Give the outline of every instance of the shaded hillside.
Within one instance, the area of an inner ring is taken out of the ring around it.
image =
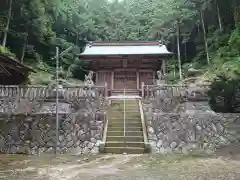
[[[87,65],[76,57],[82,50],[87,41],[139,40],[144,41],[152,41],[160,40],[167,44],[170,51],[174,52],[175,56],[169,61],[167,69],[169,83],[176,82],[181,78],[187,78],[189,68],[201,69],[207,78],[215,79],[220,73],[230,78],[237,78],[239,59],[240,30],[239,26],[240,18],[240,2],[237,0],[172,0],[124,0],[122,1],[91,0],[2,0],[0,10],[0,18],[1,44],[9,49],[12,55],[16,56],[19,60],[38,68],[39,64],[45,64],[46,71],[52,74],[55,70],[55,61],[50,59],[55,55],[55,47],[59,46],[61,51],[71,46],[75,47],[61,59],[60,64],[67,73],[69,78],[74,77],[74,78],[83,79]]]

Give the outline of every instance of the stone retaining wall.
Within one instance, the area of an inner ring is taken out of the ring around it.
[[[175,152],[186,153],[190,151],[195,149],[199,149],[204,150],[209,152],[213,152],[219,147],[227,144],[234,141],[240,140],[239,132],[240,124],[240,114],[219,114],[212,112],[203,112],[201,113],[169,113],[147,114],[148,120],[147,124],[148,128],[148,138],[152,148],[152,152],[158,153]]]
[[[54,151],[56,139],[56,131],[55,133],[56,125],[56,114],[52,114],[23,115],[14,115],[10,117],[6,115],[0,115],[0,153],[17,153],[32,154],[51,153]],[[81,154],[85,154],[98,153],[98,146],[99,142],[102,138],[102,135],[104,123],[104,115],[99,115],[95,118],[96,117],[83,117],[87,115],[82,112],[82,115],[72,114],[63,114],[59,115],[59,137],[58,152],[62,153]]]

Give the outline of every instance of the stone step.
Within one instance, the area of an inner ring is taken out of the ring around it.
[[[131,99],[125,99],[125,102],[130,103],[138,103],[139,100],[134,99],[130,100]],[[120,99],[116,100],[112,100],[112,103],[123,103],[124,101],[124,99]]]
[[[138,122],[125,122],[125,126],[128,127],[137,127],[142,126],[141,122],[140,121]],[[124,127],[124,122],[111,122],[111,120],[108,124],[108,127]]]
[[[107,141],[105,145],[105,147],[135,147],[144,148],[145,146],[144,142],[132,142],[116,141]]]
[[[121,119],[123,119],[124,118],[124,114],[123,113],[121,114],[114,114],[116,115],[112,114],[108,114],[107,117],[110,119],[108,120],[113,119],[118,119],[116,118]],[[126,113],[125,116],[125,119],[140,119],[141,118],[140,114],[131,115]]]
[[[124,110],[122,109],[115,109],[117,110],[113,109],[115,110],[107,111],[111,114],[116,114],[114,113],[120,114],[124,113]],[[126,108],[125,113],[130,114],[139,114],[140,112],[138,109],[134,110],[129,110],[127,109]]]
[[[125,111],[126,113],[130,113],[134,114],[135,112],[135,114],[140,112],[139,109],[127,109],[126,107]],[[124,111],[124,109],[119,109],[121,108],[117,109],[118,108],[114,109],[110,109],[109,112],[110,113],[123,113]]]
[[[140,121],[142,120],[138,117],[126,117],[126,121]],[[117,120],[123,120],[123,117],[119,118],[120,117],[113,117],[110,119],[108,120],[114,120],[112,121]]]
[[[124,106],[124,101],[122,100],[112,100],[111,104],[108,110],[108,114],[107,114],[109,122],[108,123],[108,129],[105,147],[105,152],[108,153],[112,153],[121,154],[125,152],[127,153],[134,154],[138,154],[143,153],[145,152],[144,145],[144,140],[143,136],[141,119],[140,114],[138,102],[138,100],[126,100]],[[126,117],[125,122],[124,122],[123,118],[124,114],[124,110]],[[125,129],[125,137],[124,135],[124,131]],[[124,124],[125,124],[125,128],[124,129]]]
[[[139,107],[139,104],[137,103],[132,103],[126,102],[125,105],[125,107],[135,107],[133,108],[138,107]],[[123,102],[121,103],[112,103],[111,102],[110,107],[124,107],[124,103]]]
[[[126,102],[125,105],[125,107],[134,108],[140,107],[139,106],[139,104],[137,103],[132,103]],[[113,108],[123,108],[124,107],[124,103],[115,103],[113,104],[114,103],[110,104],[110,107]]]
[[[130,147],[125,147],[127,148],[123,147],[106,147],[105,149],[105,153],[108,153],[121,154],[125,153],[130,154],[143,154],[145,153],[145,149],[144,148]]]
[[[124,113],[124,110],[122,109],[114,109],[112,110],[108,110],[108,112],[113,114],[114,113],[119,113],[117,114]],[[126,109],[125,112],[126,113],[130,114],[129,113],[133,114],[137,114],[141,112],[138,110],[130,110]]]
[[[125,105],[125,107],[127,107],[131,109],[131,108],[135,108],[134,109],[140,106],[139,105],[138,103],[130,103],[126,102]],[[113,108],[124,108],[124,103],[119,104],[121,103],[116,103],[114,104],[110,104],[110,106],[108,107]]]
[[[124,110],[124,106],[112,106],[108,107],[109,109],[114,110]],[[139,107],[138,106],[134,107],[130,106],[125,106],[125,110],[130,110],[131,111],[136,110],[134,111],[138,110],[139,112]]]
[[[137,126],[133,127],[127,127],[126,126],[125,131],[142,131],[142,126]],[[108,127],[108,131],[124,131],[124,127]]]
[[[140,114],[140,111],[130,111],[126,110],[125,113],[127,114],[136,115]],[[113,109],[110,113],[109,111],[109,114],[119,114],[123,115],[124,111],[122,110],[123,111],[115,110],[113,112]]]
[[[130,107],[137,107],[140,105],[137,103],[127,102],[126,100],[125,105],[126,108],[127,106]],[[111,103],[110,106],[113,107],[124,107],[124,102],[120,102],[122,103]]]
[[[119,118],[123,119],[124,115],[123,113],[119,114],[115,113],[117,114],[112,114],[108,113],[107,115],[108,119],[116,118],[114,119]],[[138,118],[138,119],[142,116],[139,114],[141,113],[132,115],[127,113],[126,112],[125,117],[129,119]]]
[[[143,132],[141,131],[126,131],[125,134],[127,136],[142,136],[143,134]],[[107,134],[107,136],[124,136],[124,132],[122,131],[108,131]]]
[[[120,118],[116,119],[113,119],[109,120],[109,123],[115,123],[113,122],[117,123],[124,122],[124,119]],[[126,119],[125,122],[130,122],[128,123],[136,122],[140,122],[141,124],[141,120],[136,118],[137,119],[131,119],[133,120]]]
[[[107,139],[105,140],[110,141],[118,141],[133,142],[144,142],[143,136],[124,136],[126,137],[122,136],[107,136]]]
[[[125,120],[130,122],[133,121],[141,121],[140,116],[138,117],[139,116],[135,116],[131,117],[127,116],[126,115]],[[123,115],[121,116],[117,116],[113,118],[111,116],[107,116],[107,117],[109,121],[114,120],[112,121],[119,120],[124,120],[124,116]]]

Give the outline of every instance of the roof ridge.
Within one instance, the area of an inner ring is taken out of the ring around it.
[[[87,45],[92,46],[156,46],[156,45],[160,46],[164,45],[160,42],[162,41],[126,41],[118,42],[120,41],[112,42],[93,42],[95,41],[91,42]]]

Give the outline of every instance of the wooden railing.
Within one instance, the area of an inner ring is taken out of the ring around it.
[[[153,109],[159,110],[165,112],[172,112],[182,100],[191,99],[196,100],[197,98],[202,99],[206,99],[207,95],[203,93],[206,93],[208,88],[209,88],[209,85],[198,85],[194,86],[182,85],[172,85],[168,84],[156,85],[146,85],[142,84],[142,98],[144,103],[152,103],[152,104],[154,108]]]
[[[49,88],[48,86],[39,86],[41,85],[35,86],[16,86],[10,85],[12,86],[0,86],[0,98],[20,98],[32,100],[37,99],[43,99],[50,96],[54,93],[54,90]],[[63,91],[59,90],[64,98],[69,99],[78,97],[82,97],[90,95],[88,90],[89,90],[89,88],[85,86],[64,86]],[[95,92],[99,93],[103,96],[106,96],[106,87],[104,86],[94,86],[90,88]]]
[[[143,108],[142,103],[140,100],[138,101],[139,105],[140,113],[141,121],[143,132],[144,142],[145,148],[145,152],[148,153],[151,151],[150,146],[147,135],[147,124],[146,124]]]
[[[0,86],[0,113],[8,113],[19,112],[19,108],[20,110],[25,112],[32,113],[36,112],[45,101],[55,101],[56,97],[56,89],[52,86],[39,86],[41,85],[33,86],[16,86],[12,85],[10,86]],[[100,109],[105,109],[105,102],[107,94],[107,87],[103,86],[95,86],[91,87],[83,86],[65,86],[59,90],[59,100],[66,101],[70,103],[75,103],[81,100],[87,100],[91,103],[92,102],[96,103],[97,107]],[[26,108],[21,108],[26,106]]]
[[[171,85],[165,84],[163,85],[144,85],[143,87],[143,91],[142,89],[143,93],[142,92],[143,96],[144,97],[148,98],[154,96],[155,96],[158,91],[166,91],[164,92],[168,91],[169,95],[169,96],[174,97],[178,97],[183,95],[184,91],[187,87],[185,86]]]
[[[107,138],[108,124],[109,122],[108,117],[106,112],[105,111],[104,118],[104,124],[105,122],[104,126],[102,138],[102,140],[99,145],[99,151],[100,153],[104,153],[105,149],[106,140]],[[108,104],[111,104],[111,100],[110,101],[109,99]]]

